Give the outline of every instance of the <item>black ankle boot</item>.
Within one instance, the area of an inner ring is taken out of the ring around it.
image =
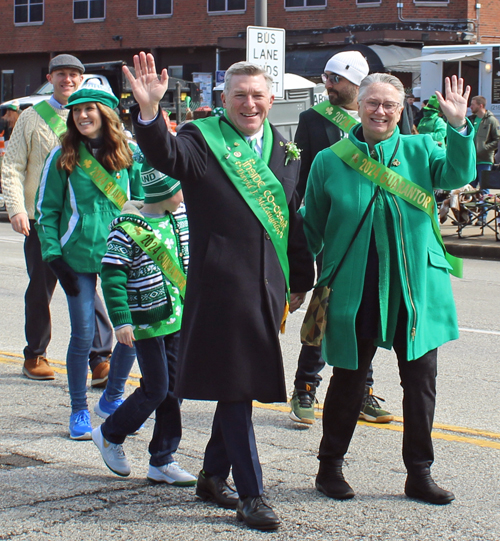
[[[355,494],[353,490],[345,480],[342,471],[343,460],[336,460],[332,461],[321,461],[319,469],[316,479],[316,488],[328,497],[340,500],[349,499],[353,498]]]
[[[405,485],[405,494],[411,498],[421,500],[428,503],[439,505],[445,505],[456,499],[453,493],[439,487],[432,478],[429,471],[424,473],[416,474],[408,474]]]

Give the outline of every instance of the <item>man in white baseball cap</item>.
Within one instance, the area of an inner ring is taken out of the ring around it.
[[[347,136],[351,128],[359,122],[357,101],[360,82],[369,74],[369,66],[363,55],[357,51],[342,51],[331,57],[326,64],[322,78],[328,95],[328,99],[300,114],[295,140],[297,145],[301,150],[301,167],[297,190],[300,197],[304,197],[308,175],[315,156],[321,151]],[[291,404],[290,418],[294,421],[311,426],[315,421],[315,400],[316,390],[322,378],[319,373],[326,364],[321,356],[321,347],[303,346],[298,361]],[[366,387],[365,399],[360,416],[363,420],[380,423],[386,423],[394,420],[391,413],[382,409],[373,393],[373,385],[372,370],[370,366]],[[321,271],[322,254],[316,260],[318,277]]]

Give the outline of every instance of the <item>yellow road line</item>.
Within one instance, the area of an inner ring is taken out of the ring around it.
[[[452,442],[460,442],[493,449],[500,449],[500,442],[491,440],[497,439],[500,440],[500,433],[491,432],[445,424],[435,423],[433,426],[432,438],[436,439],[440,439]],[[363,421],[358,421],[358,424],[373,428],[403,432],[402,417],[395,417],[395,422],[383,424],[371,423]],[[0,363],[22,365],[24,356],[0,351]],[[257,408],[288,413],[290,409],[289,405],[266,404],[253,401],[253,405]],[[128,378],[127,383],[135,387],[139,386],[140,375],[131,373],[130,376],[136,380]],[[67,373],[65,368],[53,367],[55,372],[62,374]],[[317,418],[322,418],[322,411],[323,406],[319,404],[319,411],[314,412]],[[50,360],[50,363],[65,366],[65,362]],[[466,437],[458,434],[467,434],[476,437]],[[445,431],[447,432],[437,432],[436,429]]]

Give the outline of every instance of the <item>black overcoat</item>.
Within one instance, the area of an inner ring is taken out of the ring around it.
[[[227,177],[195,124],[186,124],[176,137],[169,134],[161,115],[149,125],[138,124],[136,108],[132,113],[138,144],[153,167],[181,181],[190,226],[190,258],[175,393],[181,398],[228,401],[258,400],[262,402],[287,401],[281,350],[278,335],[285,302],[285,280],[273,245],[261,224]],[[296,189],[300,162],[291,160],[285,167],[285,150],[278,142],[286,142],[273,127],[274,144],[269,166],[283,186],[290,211],[289,259],[290,263],[290,286],[293,293],[311,290],[314,278],[313,264],[302,229],[301,216],[297,213],[298,197]]]

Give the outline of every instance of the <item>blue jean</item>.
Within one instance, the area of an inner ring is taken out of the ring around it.
[[[105,397],[108,401],[112,402],[122,398],[125,389],[125,385],[136,357],[136,351],[135,347],[130,348],[129,346],[122,344],[118,342],[115,346],[110,361],[110,369],[108,375],[108,379],[105,391]]]
[[[481,177],[483,171],[491,171],[492,167],[493,164],[488,164],[485,163],[481,164],[476,164],[476,168],[477,174],[476,179],[470,183],[471,186],[475,188],[479,185],[480,185]]]
[[[86,392],[87,388],[88,364],[89,355],[94,337],[95,329],[95,297],[97,274],[91,273],[77,273],[78,283],[81,292],[76,296],[67,296],[71,327],[71,335],[67,355],[66,363],[72,413],[88,409]]]
[[[156,409],[154,432],[149,447],[151,466],[160,467],[173,461],[173,455],[177,450],[182,434],[180,403],[173,393],[175,381],[180,331],[166,336],[139,340],[135,342],[136,353],[142,376],[139,387],[118,408],[114,413],[109,416],[101,427],[102,433],[105,439],[112,443],[119,444],[123,443],[127,435],[135,433]]]

